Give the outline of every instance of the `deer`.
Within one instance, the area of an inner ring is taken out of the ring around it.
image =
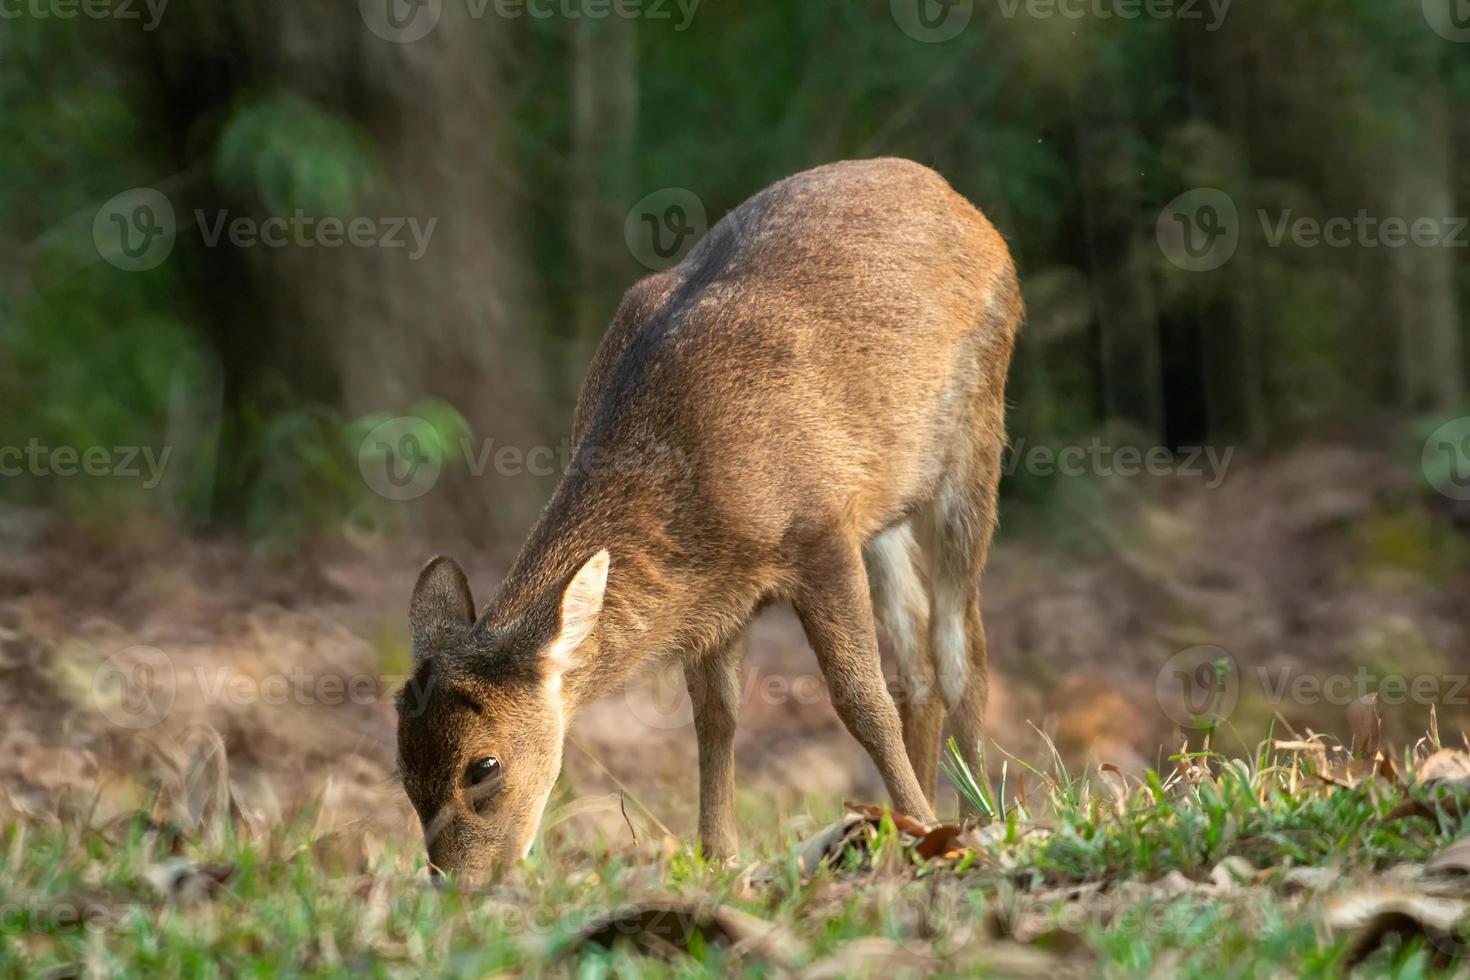
[[[987,698],[987,649],[980,604],[981,579],[995,523],[1004,448],[1004,386],[1024,310],[1018,276],[1003,236],[932,168],[892,158],[832,163],[779,181],[726,214],[673,268],[642,278],[627,291],[587,370],[575,407],[570,464],[492,599],[479,611],[463,568],[450,557],[433,557],[418,575],[408,610],[414,673],[398,699],[398,773],[423,829],[430,873],[499,877],[529,854],[560,771],[569,727],[582,705],[617,691],[654,664],[679,658],[692,707],[699,769],[699,843],[707,860],[736,857],[734,750],[748,623],[772,602],[792,605],[814,653],[836,714],[874,763],[895,810],[932,822],[945,718],[966,762],[978,772]],[[881,622],[898,667],[897,699],[884,678],[877,629]]]

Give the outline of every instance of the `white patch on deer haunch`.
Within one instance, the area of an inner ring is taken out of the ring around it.
[[[887,633],[904,682],[906,696],[922,702],[930,698],[930,673],[925,662],[924,632],[927,627],[927,615],[916,618],[914,610],[927,610],[928,598],[918,567],[919,551],[910,526],[903,524],[883,532],[868,545],[865,554],[873,599],[875,616]]]
[[[935,652],[941,691],[947,710],[954,711],[963,699],[968,680],[968,643],[965,626],[965,615],[963,603],[955,601],[945,601],[945,597],[937,595],[934,629]]]

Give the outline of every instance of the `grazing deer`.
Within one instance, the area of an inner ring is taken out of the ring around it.
[[[423,824],[432,866],[475,874],[503,869],[528,853],[559,772],[566,733],[580,705],[619,689],[652,660],[680,656],[693,706],[700,772],[700,834],[707,856],[731,856],[735,850],[733,749],[747,623],[765,603],[792,602],[815,652],[838,715],[874,761],[897,810],[931,820],[944,709],[971,766],[977,766],[988,683],[979,584],[994,523],[1003,444],[1003,388],[1023,310],[1016,272],[1003,239],[983,215],[934,172],[911,161],[882,159],[823,166],[777,183],[730,212],[676,268],[643,279],[628,291],[590,367],[575,410],[573,463],[494,598],[478,615],[465,575],[452,559],[436,557],[420,573],[409,608],[415,676],[400,698],[398,737],[402,782]],[[883,623],[899,662],[904,695],[896,707],[881,670],[874,620]]]

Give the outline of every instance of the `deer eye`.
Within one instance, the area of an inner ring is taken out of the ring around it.
[[[466,774],[466,780],[471,787],[479,786],[488,782],[499,775],[502,767],[497,757],[485,757],[476,760],[469,765]]]

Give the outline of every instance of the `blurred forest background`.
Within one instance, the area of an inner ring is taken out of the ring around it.
[[[1007,515],[987,610],[1001,671],[1043,670],[1032,701],[998,687],[999,712],[1021,722],[1071,705],[1092,712],[1073,748],[1106,727],[1133,724],[1081,669],[1094,664],[1120,699],[1147,698],[1158,663],[1183,646],[1216,641],[1240,659],[1290,654],[1440,670],[1462,658],[1466,556],[1454,502],[1427,489],[1418,462],[1426,433],[1464,410],[1470,248],[1458,247],[1272,244],[1269,231],[1282,216],[1452,219],[1470,208],[1470,49],[1419,0],[1244,0],[1169,17],[1063,16],[1050,4],[865,0],[639,4],[642,17],[600,16],[607,4],[563,0],[549,17],[498,15],[496,4],[176,0],[136,16],[62,17],[60,0],[0,20],[0,447],[169,447],[164,481],[25,474],[0,479],[9,553],[52,541],[58,521],[90,540],[152,542],[155,561],[199,571],[173,543],[230,541],[287,569],[315,549],[362,548],[372,566],[411,574],[426,549],[373,547],[427,539],[488,556],[512,552],[551,488],[554,475],[468,470],[454,447],[460,438],[525,450],[562,441],[582,369],[625,288],[647,270],[629,236],[675,188],[691,192],[711,223],[771,181],[833,159],[897,154],[933,166],[989,215],[1013,245],[1030,307],[1009,389],[1012,439],[1030,444],[1240,449],[1231,480],[1212,498],[1129,482],[1120,494],[1158,506],[1125,521],[1099,509],[1120,492],[1108,480],[1059,478],[1020,467],[1006,480]],[[211,246],[195,214],[262,220],[295,215],[436,221],[428,248]],[[398,415],[425,418],[444,438],[444,478],[414,501],[385,500],[359,472],[363,433]],[[164,194],[177,218],[174,251],[157,267],[127,272],[98,251],[99,208],[135,187]],[[1221,189],[1238,209],[1238,244],[1228,262],[1202,272],[1170,259],[1168,208],[1183,194]],[[56,592],[71,573],[36,564],[0,577],[0,598]],[[437,12],[437,27],[417,40],[387,37],[385,4],[401,19]],[[396,637],[407,590],[398,583],[368,595]],[[1087,537],[1047,560],[1027,556],[1058,531]],[[1158,726],[1109,734],[1149,755]],[[202,566],[220,581],[237,567],[216,557]]]
[[[437,423],[513,446],[555,445],[564,434],[580,371],[625,287],[646,271],[625,243],[624,224],[635,203],[667,187],[693,190],[713,221],[770,181],[831,159],[899,154],[934,166],[988,214],[1013,243],[1032,311],[1012,380],[1012,433],[1031,442],[1079,440],[1113,426],[1111,438],[1150,445],[1284,446],[1306,433],[1452,409],[1464,394],[1467,249],[1269,246],[1254,215],[1450,217],[1470,209],[1470,173],[1455,164],[1470,150],[1470,49],[1429,29],[1419,0],[1237,2],[1219,19],[1202,3],[1191,18],[1039,17],[983,2],[954,38],[930,44],[907,34],[890,0],[840,0],[795,4],[645,4],[651,16],[497,16],[495,8],[444,0],[437,29],[410,44],[385,41],[354,2],[222,4],[173,0],[157,18],[68,19],[26,16],[3,22],[0,232],[0,444],[173,446],[173,465],[162,493],[128,493],[119,481],[5,480],[3,494],[39,502],[57,494],[82,517],[152,511],[190,528],[231,529],[292,542],[354,523],[435,521],[485,546],[516,537],[548,491],[544,480],[505,478],[445,485],[415,504],[383,508],[357,476],[352,423],[430,405]],[[293,214],[438,219],[428,249],[208,247],[194,213],[256,219]],[[90,231],[102,202],[132,187],[155,187],[173,202],[180,231],[173,255],[151,271],[125,272],[99,260]],[[1154,234],[1162,208],[1191,188],[1222,188],[1240,206],[1241,246],[1220,270],[1191,273],[1168,262]],[[1010,493],[1047,493],[1019,475]]]

